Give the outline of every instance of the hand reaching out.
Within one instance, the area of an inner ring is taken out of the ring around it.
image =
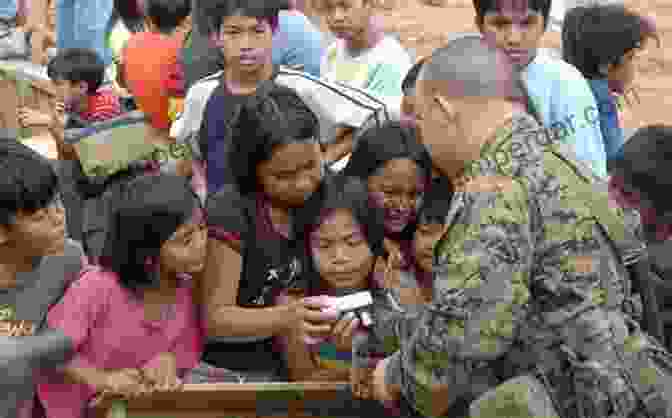
[[[352,349],[353,334],[354,332],[360,324],[360,320],[351,312],[346,314],[333,325],[331,333],[331,339],[334,343],[338,351],[348,352]]]
[[[52,121],[51,115],[43,113],[27,107],[22,107],[18,109],[18,119],[19,123],[22,127],[45,126],[49,126]]]
[[[295,324],[306,342],[318,341],[328,337],[332,334],[332,327],[337,321],[339,313],[336,311],[329,311],[329,307],[324,298],[316,297],[307,297],[292,303],[294,314],[296,320]]]
[[[365,367],[353,367],[350,368],[350,384],[353,395],[357,398],[362,399],[371,399],[373,395],[372,385],[373,373],[374,369]]]
[[[60,101],[52,100],[50,103],[50,121],[51,119],[50,127],[58,129],[63,130],[65,129],[66,117],[65,107],[64,103]]]
[[[182,382],[177,375],[177,369],[175,355],[172,353],[161,353],[151,362],[152,364],[143,368],[142,373],[144,378],[144,382],[155,391],[166,391],[173,392],[181,390],[182,386]]]
[[[147,392],[147,388],[143,381],[142,373],[136,369],[123,369],[111,372],[105,378],[103,393],[111,393],[120,395],[127,398],[136,397]]]

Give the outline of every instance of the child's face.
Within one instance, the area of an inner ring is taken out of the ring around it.
[[[273,35],[271,27],[268,22],[253,17],[241,16],[230,16],[223,19],[219,35],[217,40],[227,65],[233,66],[245,72],[252,72],[260,70],[263,66],[269,64],[272,53],[272,41]]]
[[[295,142],[278,146],[274,149],[271,159],[260,163],[257,168],[257,178],[264,193],[270,197],[272,201],[285,204],[290,207],[301,207],[308,197],[316,191],[321,181],[321,154],[319,145],[315,142]]]
[[[369,28],[373,11],[372,0],[321,0],[321,12],[325,18],[329,30],[339,39],[351,40],[360,38]]]
[[[202,208],[199,205],[194,211],[192,219],[180,226],[169,240],[165,242],[161,249],[161,262],[163,270],[175,273],[197,273],[203,270],[206,254],[207,229],[205,227]]]
[[[395,159],[387,162],[368,179],[368,189],[375,204],[379,207],[385,209],[385,227],[386,233],[400,233],[414,218],[424,192],[425,179],[422,175],[419,166],[413,161],[409,159]]]
[[[437,223],[422,223],[417,226],[414,236],[413,245],[413,249],[416,261],[416,265],[425,272],[432,272],[433,260],[433,254],[434,248],[442,236],[444,225]]]
[[[362,288],[366,286],[368,277],[372,270],[374,258],[364,234],[359,224],[354,219],[350,210],[340,209],[334,211],[323,219],[318,230],[312,233],[310,237],[311,254],[322,279],[333,289],[340,288]]]
[[[8,245],[25,256],[42,256],[60,253],[64,249],[65,237],[65,212],[59,195],[48,206],[33,212],[19,211],[15,216],[14,222],[8,226],[0,226],[0,244]]]
[[[645,43],[641,47],[632,49],[626,52],[619,64],[610,64],[608,67],[608,78],[610,82],[615,84],[624,88],[632,84],[636,76],[636,65],[645,48]]]
[[[58,97],[68,108],[78,109],[87,96],[88,86],[86,82],[75,82],[59,79],[54,81]]]
[[[504,50],[514,63],[521,65],[527,65],[534,56],[536,50],[544,33],[544,18],[540,11],[526,10],[519,7],[502,7],[502,11],[490,11],[484,16],[482,25],[477,20],[477,25],[482,34],[500,48]],[[505,0],[500,1],[505,4]]]

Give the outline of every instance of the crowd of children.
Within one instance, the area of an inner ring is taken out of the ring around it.
[[[56,328],[71,340],[72,354],[63,367],[42,369],[8,407],[11,417],[85,418],[95,398],[109,393],[131,397],[158,391],[178,391],[183,383],[305,381],[350,381],[351,387],[336,400],[317,405],[319,415],[337,417],[379,415],[475,417],[513,416],[672,417],[672,356],[642,325],[642,297],[634,292],[624,260],[642,260],[643,248],[656,248],[664,271],[664,244],[672,234],[664,189],[672,133],[666,125],[643,128],[626,142],[616,102],[632,88],[638,54],[658,38],[654,22],[619,5],[576,7],[564,19],[562,60],[538,47],[549,21],[551,0],[474,0],[475,32],[455,36],[443,47],[415,62],[396,38],[381,31],[375,0],[312,0],[310,4],[272,0],[147,0],[115,3],[107,25],[107,52],[60,46],[46,68],[58,97],[47,115],[25,107],[17,110],[22,126],[47,126],[58,148],[59,169],[18,141],[0,141],[0,322],[9,337],[35,335]],[[365,313],[341,315],[326,298],[369,290],[374,302]],[[135,136],[122,157],[108,140],[116,135]],[[60,201],[66,191],[78,195],[78,209]],[[538,383],[553,407],[530,395]],[[647,379],[631,380],[638,367],[651,369]],[[107,137],[95,146],[81,138]],[[314,22],[316,16],[326,24],[327,34]],[[505,415],[502,408],[519,408],[515,415]],[[106,168],[92,175],[91,164]],[[610,197],[623,207],[614,211]]]

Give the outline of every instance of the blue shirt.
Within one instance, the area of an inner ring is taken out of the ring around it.
[[[0,0],[0,18],[11,19],[16,17],[18,9],[17,0]]]
[[[526,68],[523,72],[523,79],[536,112],[542,119],[544,126],[552,131],[554,139],[559,138],[564,142],[573,144],[577,158],[592,167],[595,174],[605,178],[607,174],[606,164],[607,156],[603,140],[597,103],[589,85],[583,76],[576,68],[560,59],[552,57],[545,51],[539,51],[536,57]]]
[[[617,158],[625,141],[623,131],[619,121],[618,106],[616,100],[610,91],[607,79],[592,79],[588,81],[595,98],[598,104],[601,132],[602,132],[607,158],[609,160]]]
[[[293,11],[281,11],[279,14],[278,30],[273,40],[273,63],[279,65],[291,66],[302,65],[302,71],[310,74],[316,77],[320,77],[320,67],[322,56],[324,49],[323,34],[306,16],[301,13]]]

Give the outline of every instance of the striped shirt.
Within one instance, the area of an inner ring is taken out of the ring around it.
[[[100,88],[99,88],[95,94],[88,96],[88,101],[86,110],[78,115],[82,119],[87,122],[101,122],[120,116],[122,113],[120,101],[118,97],[110,86],[105,86]]]

